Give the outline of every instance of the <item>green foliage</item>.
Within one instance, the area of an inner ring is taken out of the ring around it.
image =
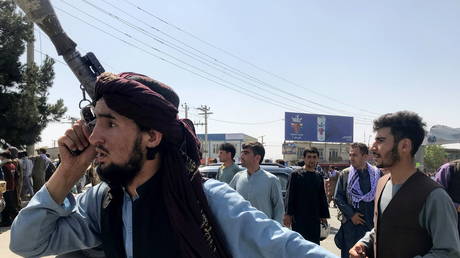
[[[434,171],[440,167],[441,165],[445,163],[445,159],[447,155],[447,154],[444,149],[444,148],[439,145],[429,145],[425,147],[424,160],[424,165],[428,172],[429,171]]]
[[[55,75],[53,68],[54,61],[47,57],[42,66],[39,67],[34,64],[29,67],[20,63],[19,57],[24,53],[26,42],[33,39],[33,26],[27,23],[23,15],[17,12],[14,4],[10,1],[0,1],[0,120],[0,137],[9,143],[16,146],[22,146],[37,143],[40,139],[40,134],[49,121],[57,121],[67,112],[62,99],[60,99],[54,104],[48,104],[48,90],[52,87],[52,83]]]

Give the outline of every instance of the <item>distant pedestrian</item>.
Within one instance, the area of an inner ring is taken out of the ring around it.
[[[328,205],[329,205],[331,201],[335,203],[333,198],[335,191],[338,178],[340,173],[332,166],[329,166],[329,168],[327,176],[328,177],[325,182],[326,184],[326,189],[327,201]]]
[[[374,227],[373,221],[374,213],[374,200],[377,183],[381,175],[379,169],[367,163],[369,150],[365,144],[361,143],[353,143],[349,151],[351,166],[344,169],[339,177],[334,198],[337,205],[340,211],[342,220],[340,228],[335,237],[335,242],[338,248],[341,249],[341,258],[348,258],[350,248],[369,231]]]
[[[262,169],[260,166],[265,154],[265,150],[262,144],[258,142],[250,142],[242,145],[241,158],[241,165],[246,168],[246,170],[240,171],[234,176],[229,185],[242,195],[244,199],[250,202],[252,206],[265,213],[268,217],[281,223],[284,212],[284,205],[280,181],[276,176]]]
[[[442,185],[446,190],[449,195],[453,201],[456,209],[459,220],[458,227],[459,235],[460,233],[460,160],[456,160],[445,164],[440,167],[437,172],[435,177],[435,181]]]
[[[32,172],[33,184],[33,191],[35,192],[39,191],[41,187],[45,184],[46,180],[46,170],[48,166],[51,161],[47,158],[46,154],[47,150],[44,148],[40,148],[37,152],[38,155],[32,158],[33,160],[33,168]]]
[[[291,227],[295,231],[299,233],[306,239],[320,245],[320,231],[321,223],[327,223],[327,218],[330,218],[325,191],[323,176],[317,172],[317,168],[319,157],[319,151],[314,147],[304,150],[303,155],[305,164],[303,168],[292,172],[289,177],[286,201],[287,205],[286,214],[284,217],[284,226]]]
[[[4,200],[6,204],[4,209],[1,215],[2,220],[0,226],[5,227],[10,226],[12,222],[17,215],[19,211],[16,188],[17,186],[15,176],[16,178],[16,166],[12,160],[12,157],[9,151],[4,152],[0,153],[0,165],[4,174],[4,178],[6,182],[6,191],[3,195]]]
[[[21,201],[23,182],[23,175],[24,173],[22,164],[18,158],[18,156],[19,152],[17,148],[13,146],[9,146],[8,150],[11,155],[11,159],[14,164],[16,168],[16,172],[14,178],[16,187],[15,188],[17,204],[18,207],[21,207]]]
[[[26,151],[23,151],[19,153],[19,157],[23,168],[23,186],[22,195],[23,199],[26,199],[26,197],[31,197],[35,194],[34,193],[32,185],[32,177],[33,163],[29,158]]]
[[[242,170],[236,163],[235,165],[234,158],[236,153],[236,149],[235,148],[232,144],[228,143],[225,143],[220,145],[219,150],[219,155],[218,153],[219,160],[223,163],[219,168],[216,177],[217,180],[224,182],[228,184],[230,183],[230,182],[233,178],[235,174]]]

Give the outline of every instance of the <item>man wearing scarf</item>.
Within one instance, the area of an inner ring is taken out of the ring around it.
[[[61,164],[45,186],[40,189],[16,219],[11,230],[10,250],[23,256],[40,256],[64,253],[101,246],[106,257],[312,257],[334,257],[331,253],[305,240],[298,234],[283,227],[252,207],[237,193],[223,183],[213,180],[204,180],[197,170],[200,158],[199,145],[192,124],[189,120],[177,119],[179,98],[171,88],[146,76],[132,73],[123,73],[119,75],[104,73],[97,80],[94,112],[96,117],[92,133],[80,120],[58,140],[61,159]],[[75,199],[69,192],[95,158],[98,165],[97,172],[104,182],[93,187]]]
[[[342,223],[340,228],[335,237],[336,246],[341,249],[341,258],[349,257],[349,250],[365,233],[373,228],[374,198],[377,183],[381,174],[378,168],[372,166],[367,162],[368,158],[368,147],[362,143],[352,143],[350,151],[350,160],[351,164],[349,168],[344,169],[339,177],[334,198],[335,202],[339,209],[342,215]]]

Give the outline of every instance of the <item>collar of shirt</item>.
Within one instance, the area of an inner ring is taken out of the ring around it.
[[[135,196],[131,196],[125,187],[123,187],[123,190],[125,194],[125,200],[127,195],[129,197],[133,202],[140,198],[140,197],[150,188],[148,187],[154,184],[156,180],[160,180],[158,176],[155,176],[158,174],[155,174],[143,184],[137,187],[136,189],[137,195]]]
[[[262,172],[262,168],[258,167],[260,168],[258,170],[251,174],[247,171],[247,168],[246,171],[248,177],[256,176],[262,173],[261,170]]]

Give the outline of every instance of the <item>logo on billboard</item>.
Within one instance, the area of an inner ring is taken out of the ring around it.
[[[300,130],[301,129],[303,125],[302,122],[302,118],[298,115],[296,116],[291,117],[292,121],[291,123],[291,127],[293,131],[295,134],[299,134]]]
[[[326,123],[326,117],[324,116],[318,116],[317,119],[317,140],[320,141],[325,141]]]
[[[353,142],[353,117],[336,116],[317,114],[310,114],[286,112],[285,115],[285,141],[302,141],[325,142]]]

